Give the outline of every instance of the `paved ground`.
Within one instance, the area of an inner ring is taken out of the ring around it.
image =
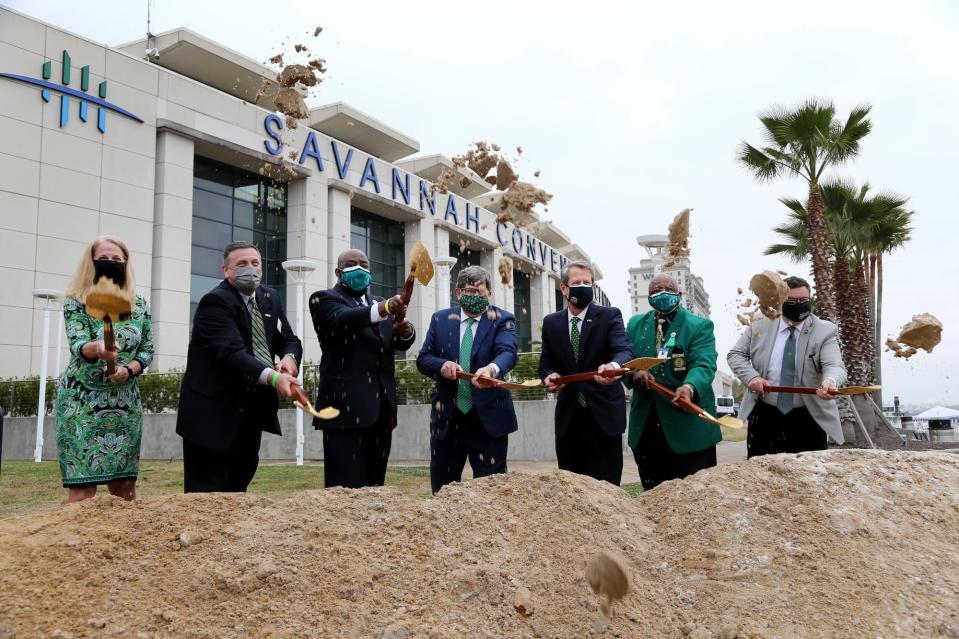
[[[734,463],[746,460],[746,441],[737,442],[723,441],[717,447],[717,460],[719,464]],[[508,461],[508,471],[537,474],[550,471],[557,467],[555,461]],[[633,458],[629,456],[624,459],[622,484],[636,483],[640,481],[636,464]],[[429,466],[429,461],[404,461],[392,463],[391,466]],[[472,478],[472,472],[467,462],[463,480]]]

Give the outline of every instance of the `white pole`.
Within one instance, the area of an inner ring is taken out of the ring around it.
[[[304,310],[303,306],[304,288],[304,284],[301,278],[297,278],[296,290],[297,335],[305,344],[304,329]],[[296,410],[296,466],[302,466],[304,462],[304,418],[302,410]],[[303,377],[303,364],[302,360],[298,370],[298,378],[302,385]]]
[[[62,373],[61,367],[61,358],[62,338],[64,334],[64,316],[63,316],[62,307],[59,315],[56,345],[56,366],[54,371],[56,378]]]
[[[49,300],[45,304],[43,316],[43,330],[40,367],[38,411],[36,431],[35,458],[35,462],[40,462],[42,458],[43,442],[43,435],[45,412],[45,405],[46,383],[49,340],[50,308]]]

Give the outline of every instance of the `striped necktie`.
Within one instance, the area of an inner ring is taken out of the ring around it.
[[[580,342],[581,334],[578,325],[581,320],[579,317],[572,317],[571,322],[570,337],[574,358],[578,364],[580,354]],[[577,400],[581,407],[585,407],[587,405],[585,397],[582,392],[578,392],[577,396]]]
[[[266,341],[264,325],[262,316],[257,306],[254,293],[250,298],[252,326],[252,341],[254,356],[268,367],[273,369],[274,363],[274,359],[268,346]]]
[[[460,346],[459,359],[459,363],[464,371],[470,372],[473,337],[472,327],[477,320],[471,318],[467,318],[466,323],[466,328]],[[465,414],[473,408],[472,387],[469,381],[460,379],[458,382],[456,404],[460,411]]]

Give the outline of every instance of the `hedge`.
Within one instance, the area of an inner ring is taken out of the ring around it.
[[[144,413],[176,412],[182,372],[175,371],[166,373],[146,373],[138,378]],[[39,386],[38,376],[0,380],[0,403],[6,416],[15,417],[36,416]],[[434,381],[419,373],[413,360],[397,360],[396,365],[397,400],[401,404],[428,404]],[[510,378],[519,381],[536,378],[539,361],[539,353],[520,353],[517,367],[510,373]],[[304,390],[310,398],[314,398],[319,382],[319,365],[307,363],[304,368]],[[543,386],[515,392],[513,396],[515,400],[543,400],[549,395]],[[46,414],[53,415],[57,380],[48,378],[45,400]],[[280,408],[293,408],[290,398],[281,398]]]

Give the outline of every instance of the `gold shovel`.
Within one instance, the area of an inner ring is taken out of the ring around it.
[[[110,278],[101,276],[86,295],[85,305],[87,314],[103,322],[104,334],[103,342],[106,350],[115,351],[114,321],[125,321],[131,316],[133,303],[132,296],[124,291]],[[116,369],[114,361],[107,361],[106,376],[114,375]]]
[[[339,409],[328,406],[319,410],[315,409],[303,390],[299,386],[291,385],[294,405],[302,411],[320,419],[327,420],[336,418],[340,413]]]
[[[491,378],[479,377],[472,373],[468,373],[464,371],[458,371],[456,374],[457,379],[472,381],[476,380],[481,387],[488,388],[499,388],[509,390],[526,390],[540,386],[542,382],[538,379],[531,379],[520,382],[510,382]]]
[[[419,281],[424,286],[428,286],[434,276],[434,266],[425,244],[418,240],[413,246],[408,256],[410,270],[401,294],[403,305],[409,305],[415,281]],[[405,319],[405,313],[394,315],[393,320],[394,325],[402,323]]]
[[[553,380],[553,384],[560,385],[577,382],[592,381],[594,376],[607,377],[616,377],[641,370],[647,370],[666,361],[666,358],[646,357],[639,357],[628,361],[619,369],[606,370],[601,373],[597,371],[591,371],[563,376],[557,378]]]

